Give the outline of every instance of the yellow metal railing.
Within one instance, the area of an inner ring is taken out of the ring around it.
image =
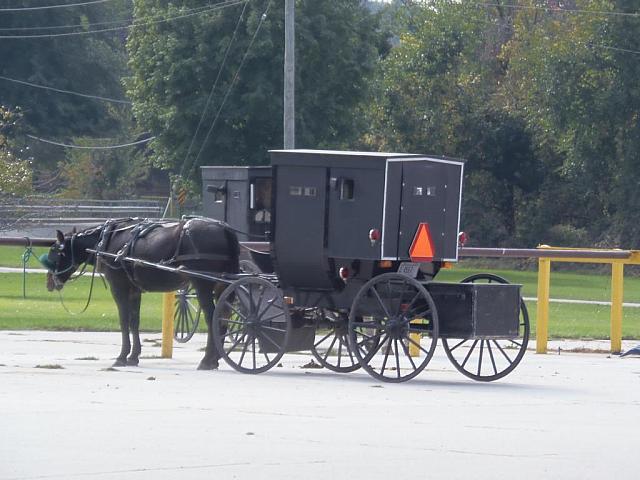
[[[538,271],[536,341],[536,353],[547,353],[549,310],[549,298],[551,262],[594,263],[611,264],[611,302],[610,325],[610,353],[620,353],[622,348],[622,326],[624,282],[624,265],[640,265],[640,251],[607,250],[591,249],[561,249],[552,247],[542,246],[539,249]],[[544,255],[548,250],[549,256]],[[561,255],[556,255],[559,251]]]

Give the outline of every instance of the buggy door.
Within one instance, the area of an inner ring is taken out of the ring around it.
[[[206,215],[212,218],[226,222],[227,220],[227,180],[214,180],[212,181],[208,181],[205,189],[204,190],[204,202],[206,205]]]
[[[330,270],[326,260],[325,252],[327,167],[301,167],[287,166],[276,166],[275,226],[273,247],[276,263],[276,271],[283,286],[293,286],[297,288],[322,289],[333,289],[333,284],[326,273]]]
[[[402,169],[402,185],[400,223],[398,246],[398,258],[405,259],[409,257],[409,250],[420,223],[428,223],[435,251],[434,260],[457,260],[457,238],[459,217],[460,181],[462,173],[462,164],[429,159],[424,160],[404,161]]]
[[[246,233],[247,229],[246,219],[247,213],[247,203],[248,199],[246,197],[247,181],[243,180],[226,180],[226,197],[225,220],[233,228]]]

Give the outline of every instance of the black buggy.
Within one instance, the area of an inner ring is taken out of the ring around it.
[[[249,234],[247,241],[262,236],[269,240],[263,261],[274,269],[260,269],[235,277],[218,300],[213,319],[214,340],[221,356],[236,370],[247,373],[261,373],[277,365],[285,352],[310,350],[321,365],[337,372],[351,372],[361,367],[378,380],[403,382],[419,374],[431,360],[439,337],[450,360],[459,371],[474,380],[489,381],[503,377],[515,368],[526,351],[529,335],[529,318],[519,288],[492,274],[477,274],[457,284],[434,282],[437,273],[448,262],[457,262],[463,161],[422,155],[304,150],[271,150],[271,167],[256,170],[228,167],[203,172],[205,207],[218,210],[207,215],[228,221],[238,218],[246,224],[232,226]],[[257,262],[261,254],[250,249]]]

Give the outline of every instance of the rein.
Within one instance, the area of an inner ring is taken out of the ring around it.
[[[90,254],[86,261],[82,263],[82,268],[77,275],[69,279],[66,283],[76,280],[84,275],[86,271],[87,264],[93,255],[95,258],[91,278],[89,293],[84,307],[78,312],[73,312],[66,306],[62,294],[62,290],[58,290],[60,301],[65,311],[71,315],[79,315],[85,312],[88,308],[91,302],[98,261],[98,256],[101,252],[101,248],[105,247],[104,242],[107,233],[113,233],[113,231],[108,229],[111,220],[107,220],[103,226],[95,251],[89,251]],[[71,235],[71,264],[66,268],[61,271],[54,270],[54,280],[56,275],[62,274],[79,266],[75,261],[75,256],[74,243],[78,234]],[[126,230],[128,227],[115,230],[116,231]]]

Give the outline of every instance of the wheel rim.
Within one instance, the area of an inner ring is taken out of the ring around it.
[[[348,317],[342,313],[324,309],[320,309],[317,313],[316,330],[322,329],[322,333],[317,336],[311,349],[311,353],[322,366],[338,373],[347,373],[352,372],[360,368],[360,364],[357,358],[351,350],[349,344],[348,335]]]
[[[276,365],[285,352],[291,328],[291,321],[281,293],[275,286],[266,280],[256,277],[249,277],[237,281],[227,287],[218,300],[212,323],[214,341],[221,356],[233,368],[244,373],[262,373]]]
[[[176,293],[174,315],[174,338],[177,342],[182,343],[188,342],[192,338],[198,327],[201,311],[194,290],[190,287],[180,290]]]
[[[530,326],[528,312],[523,299],[520,298],[519,336],[514,339],[442,339],[442,344],[449,359],[458,371],[468,377],[478,381],[494,381],[507,375],[520,363],[526,351],[530,333]],[[489,273],[473,275],[462,280],[461,283],[497,283],[504,284],[509,283],[505,278]]]
[[[390,382],[401,382],[413,378],[423,370],[432,358],[438,338],[438,320],[435,305],[430,295],[424,287],[414,279],[402,274],[394,273],[387,273],[374,278],[365,284],[355,297],[349,318],[349,335],[350,347],[361,365],[370,375],[380,380]],[[419,356],[411,357],[411,349],[416,349]]]

